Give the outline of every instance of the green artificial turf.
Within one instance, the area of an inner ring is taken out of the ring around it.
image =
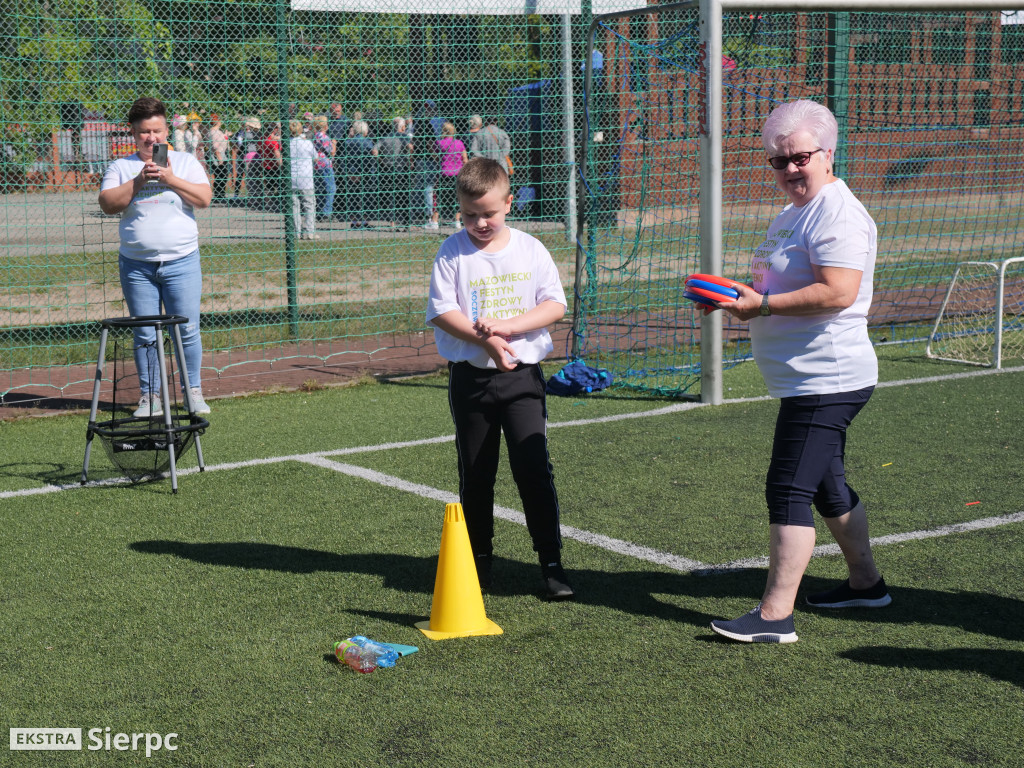
[[[215,401],[203,445],[208,471],[196,473],[194,453],[184,459],[177,495],[166,480],[145,484],[77,487],[86,436],[84,414],[0,423],[0,605],[0,720],[10,727],[62,727],[179,735],[176,751],[0,752],[0,765],[162,764],[196,766],[825,766],[1017,766],[1024,743],[1024,608],[1018,586],[1024,566],[1024,524],[1017,522],[988,529],[879,546],[875,555],[895,598],[887,609],[826,612],[796,608],[796,645],[752,646],[724,642],[707,627],[713,618],[732,618],[754,606],[765,583],[763,568],[692,574],[567,538],[564,559],[580,596],[574,603],[546,603],[526,530],[506,521],[497,522],[495,585],[484,597],[487,616],[505,630],[503,635],[431,642],[413,626],[430,614],[444,502],[312,464],[302,456],[331,451],[330,459],[453,495],[457,482],[444,378],[431,378]],[[565,525],[711,565],[766,555],[768,530],[762,490],[776,403],[759,399],[704,408],[614,391],[583,399],[550,398],[550,444]],[[868,503],[873,535],[902,534],[1020,512],[1024,413],[1019,404],[1021,372],[881,387],[849,431],[849,479]],[[390,669],[359,676],[333,661],[332,643],[356,633],[421,648]],[[882,354],[883,381],[965,372],[965,368]],[[845,576],[841,557],[812,559],[802,591],[826,588]],[[727,397],[759,398],[764,391],[751,364],[727,373]],[[504,464],[496,493],[499,505],[521,508]],[[97,449],[89,479],[109,479],[117,474]],[[15,495],[67,482],[68,490]],[[832,541],[820,525],[819,544]]]

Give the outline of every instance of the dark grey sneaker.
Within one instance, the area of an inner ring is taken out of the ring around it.
[[[883,578],[880,578],[878,582],[870,588],[862,590],[851,589],[848,579],[839,586],[830,590],[806,596],[806,603],[812,607],[837,609],[858,607],[875,608],[888,606],[892,601]]]
[[[546,588],[546,595],[549,600],[566,600],[571,599],[576,595],[560,562],[553,562],[542,566],[542,575],[544,579]]]
[[[740,642],[755,643],[792,643],[798,640],[792,615],[782,620],[766,620],[761,617],[761,606],[757,605],[754,609],[740,617],[731,621],[717,620],[712,621],[710,625],[713,631],[723,636]]]

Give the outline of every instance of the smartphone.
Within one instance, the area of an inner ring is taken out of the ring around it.
[[[155,164],[163,167],[167,167],[168,161],[168,144],[163,143],[153,145],[153,151],[152,160]]]

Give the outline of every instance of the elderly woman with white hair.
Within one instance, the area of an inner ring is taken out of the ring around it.
[[[824,519],[845,557],[849,578],[837,588],[805,597],[811,607],[836,609],[884,607],[892,600],[872,557],[865,506],[846,480],[844,461],[847,428],[871,396],[877,381],[877,361],[866,329],[877,246],[875,224],[863,205],[833,172],[838,129],[831,111],[812,101],[800,100],[778,106],[766,120],[761,137],[776,184],[790,200],[769,227],[766,239],[754,252],[751,265],[752,286],[737,284],[738,299],[717,306],[740,320],[749,321],[753,355],[772,396],[781,399],[765,490],[770,522],[770,552],[767,584],[758,607],[732,621],[711,621],[714,632],[740,642],[788,643],[797,641],[793,615],[798,589],[816,543],[812,504]]]
[[[373,203],[372,196],[372,187],[375,171],[373,157],[379,153],[369,135],[369,127],[367,122],[358,118],[352,123],[351,136],[344,142],[345,170],[347,177],[346,195],[348,212],[351,218],[350,229],[369,229],[368,220]]]

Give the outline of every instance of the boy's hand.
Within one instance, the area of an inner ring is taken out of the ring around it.
[[[489,356],[495,363],[498,369],[502,371],[511,371],[515,369],[519,362],[519,360],[510,344],[502,336],[496,335],[492,335],[485,339],[483,343],[484,348]]]
[[[484,337],[494,336],[498,336],[502,337],[506,340],[511,340],[513,333],[510,322],[490,317],[481,317],[474,324],[474,329]]]

